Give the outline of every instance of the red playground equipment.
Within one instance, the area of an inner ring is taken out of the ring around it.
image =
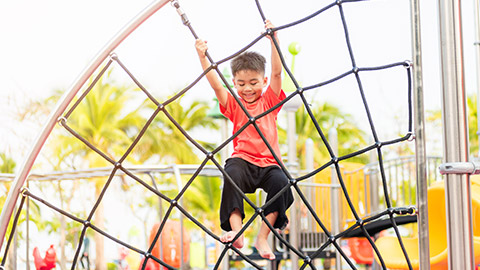
[[[152,255],[158,258],[161,258],[164,262],[173,267],[178,268],[181,266],[181,259],[182,251],[180,231],[181,230],[180,221],[176,220],[168,220],[165,224],[159,239],[156,243],[152,251]],[[183,233],[183,262],[187,264],[189,257],[189,253],[190,237],[184,228]],[[150,258],[147,263],[145,269],[148,270],[159,270],[162,266]],[[156,223],[151,230],[149,238],[149,243],[152,243],[159,228],[160,224]],[[144,261],[142,259],[139,269],[141,269]],[[161,257],[160,250],[162,250],[162,255]],[[161,240],[161,248],[160,245],[160,238]]]
[[[369,242],[366,238],[356,237],[352,238],[347,239],[348,245],[351,251],[351,255],[357,264],[368,265],[372,265],[373,261],[373,251],[372,247]]]
[[[47,250],[44,258],[41,257],[38,247],[34,247],[33,253],[34,261],[36,270],[48,270],[52,269],[56,267],[56,252],[54,246],[55,245],[50,245],[50,246]]]

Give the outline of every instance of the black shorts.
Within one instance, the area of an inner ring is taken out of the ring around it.
[[[245,193],[254,193],[258,188],[262,188],[267,194],[266,203],[288,184],[289,180],[280,167],[276,166],[260,167],[250,163],[240,158],[230,158],[226,160],[225,170],[236,185]],[[236,208],[239,209],[242,216],[242,221],[245,218],[243,198],[241,194],[224,175],[224,183],[220,208],[220,216],[221,228],[226,231],[231,231],[232,229],[229,222],[229,218],[231,214]],[[291,189],[287,189],[273,202],[264,209],[264,214],[268,215],[269,213],[278,212],[278,216],[273,227],[280,229],[284,229],[288,223],[288,219],[286,215],[286,211],[293,202],[293,195]]]

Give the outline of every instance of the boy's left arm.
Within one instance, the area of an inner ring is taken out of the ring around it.
[[[270,85],[274,93],[278,96],[280,95],[282,82],[282,66],[280,57],[278,52],[273,41],[272,36],[268,35],[266,36],[270,39],[271,45],[271,72]],[[274,28],[274,25],[269,21],[271,20],[265,20],[265,27],[266,29],[270,28]],[[278,46],[280,44],[277,35],[276,31],[273,36],[277,42]]]

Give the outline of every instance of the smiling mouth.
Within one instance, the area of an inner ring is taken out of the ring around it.
[[[244,95],[243,98],[244,101],[249,104],[255,103],[258,100],[255,97],[255,95]]]

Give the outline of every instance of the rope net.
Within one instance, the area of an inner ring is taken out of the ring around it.
[[[313,260],[332,246],[352,269],[358,269],[340,246],[340,239],[354,230],[360,230],[362,234],[369,242],[383,269],[387,269],[381,254],[365,226],[374,221],[387,218],[391,223],[410,270],[412,267],[395,220],[395,215],[415,212],[413,208],[393,207],[389,194],[383,160],[383,148],[412,138],[412,107],[411,94],[412,90],[411,73],[411,66],[409,62],[399,62],[371,67],[361,67],[356,64],[354,52],[351,44],[343,7],[350,3],[359,2],[363,0],[337,0],[299,20],[267,30],[237,52],[223,59],[215,60],[207,53],[211,66],[186,87],[168,99],[160,101],[145,88],[119,58],[116,54],[112,53],[108,61],[94,78],[80,97],[70,107],[58,121],[63,128],[114,167],[86,219],[66,211],[33,193],[25,187],[21,194],[22,199],[13,221],[13,228],[10,234],[1,266],[4,267],[7,255],[24,202],[27,197],[45,205],[75,222],[80,223],[82,227],[71,269],[75,269],[79,259],[87,230],[92,230],[128,249],[144,256],[142,270],[146,267],[148,260],[152,260],[169,269],[176,269],[151,253],[167,221],[175,209],[224,247],[213,269],[218,269],[222,261],[231,249],[253,268],[262,269],[262,267],[231,244],[259,217],[269,226],[276,240],[293,252],[301,261],[301,269],[308,267],[316,269]],[[283,67],[296,88],[287,98],[262,114],[252,115],[245,109],[227,80],[218,67],[247,50],[268,35],[272,35],[277,31],[293,27],[333,9],[337,9],[342,22],[346,42],[351,62],[351,69],[339,75],[322,82],[302,87],[287,65],[282,51],[276,39],[272,39],[280,56]],[[151,102],[155,104],[155,109],[122,156],[114,159],[82,136],[69,124],[68,119],[103,76],[111,67],[114,62],[120,66]],[[123,164],[156,118],[162,113],[203,156],[203,160],[177,195],[171,198],[128,169]],[[205,76],[210,70],[214,70],[245,113],[249,120],[241,129],[211,151],[209,151],[193,138],[174,118],[169,105],[177,101]],[[118,172],[126,175],[144,187],[146,191],[156,196],[169,205],[155,236],[148,249],[139,248],[117,238],[91,221],[114,178]],[[373,142],[365,147],[341,156],[335,152],[317,120],[305,95],[309,91],[315,90],[347,77],[353,77],[357,84]],[[255,122],[295,97],[300,98],[306,111],[330,157],[328,162],[296,178],[281,161],[281,157],[277,156]],[[278,194],[262,205],[257,205],[240,190],[215,156],[246,128],[251,125],[254,127],[270,150],[281,168],[289,179],[289,183]],[[223,175],[225,181],[229,181],[242,195],[246,203],[254,210],[254,214],[247,219],[242,229],[231,243],[221,243],[219,237],[195,217],[191,215],[181,203],[183,196],[209,162],[214,164]],[[403,136],[385,141],[380,140],[372,118],[362,82],[362,73],[370,72],[403,67],[408,84],[406,94],[408,102],[408,130]],[[314,252],[307,255],[298,247],[293,245],[269,223],[265,217],[263,210],[282,193],[290,189],[293,190],[325,235],[327,240]],[[371,151],[376,152],[378,159],[378,169],[380,173],[386,208],[378,213],[362,218],[355,206],[347,190],[341,168],[340,163],[349,159]],[[355,222],[344,231],[334,234],[315,211],[314,207],[300,187],[300,183],[333,166],[342,193]],[[172,5],[180,15],[182,23],[188,28],[195,39],[199,38],[186,14],[182,9],[178,1],[172,1]],[[259,1],[255,0],[260,20],[265,21],[266,17]]]

